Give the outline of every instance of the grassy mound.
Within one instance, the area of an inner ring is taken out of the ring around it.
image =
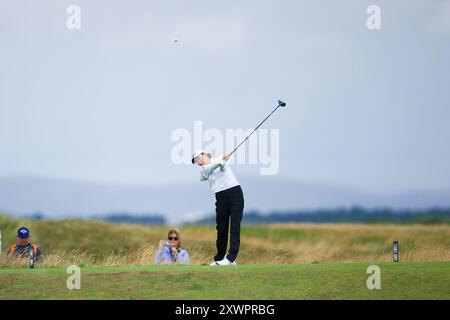
[[[366,225],[344,224],[285,224],[283,225],[264,225],[252,226],[246,225],[242,226],[241,249],[238,260],[239,264],[265,264],[355,262],[387,262],[391,260],[392,240],[398,240],[400,244],[400,253],[401,261],[450,261],[450,225]],[[0,227],[3,237],[3,250],[7,249],[15,240],[17,228],[23,224],[30,228],[33,242],[39,244],[46,258],[45,263],[38,267],[54,267],[75,264],[83,266],[104,265],[118,266],[141,265],[152,265],[159,239],[165,239],[169,227],[159,226],[120,225],[101,222],[77,220],[45,221],[23,220],[0,216]],[[215,253],[215,242],[216,232],[214,226],[193,226],[181,227],[184,248],[188,250],[193,264],[203,264],[209,262]],[[5,260],[2,253],[0,260],[0,267],[11,267],[11,263]]]

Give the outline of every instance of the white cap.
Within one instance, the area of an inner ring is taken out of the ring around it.
[[[195,164],[195,158],[202,154],[205,154],[209,156],[210,158],[211,156],[211,154],[207,152],[206,152],[203,150],[197,150],[197,152],[196,150],[192,156],[192,164]]]

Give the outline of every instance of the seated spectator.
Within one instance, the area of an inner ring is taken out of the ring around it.
[[[30,242],[30,232],[27,227],[23,226],[18,229],[17,234],[17,243],[10,246],[10,250],[7,252],[7,256],[11,257],[20,258],[30,257],[30,251],[33,251],[34,255],[35,261],[43,260],[43,256],[39,246]]]
[[[159,249],[156,255],[155,263],[166,264],[171,264],[175,263],[188,264],[189,262],[189,256],[186,250],[181,249],[181,242],[180,231],[176,228],[169,230],[168,235],[168,240],[161,240],[159,244]]]

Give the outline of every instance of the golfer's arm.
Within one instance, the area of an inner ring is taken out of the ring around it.
[[[224,171],[227,166],[228,166],[228,162],[226,160],[222,160],[220,164],[220,170],[223,171]]]
[[[202,166],[202,169],[204,176],[209,177],[210,174],[222,164],[222,161],[216,161],[218,162],[210,163],[212,164]]]

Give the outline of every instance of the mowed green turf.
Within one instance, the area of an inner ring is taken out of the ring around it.
[[[364,263],[250,265],[242,265],[234,267],[186,266],[92,267],[81,268],[81,290],[68,290],[66,286],[67,274],[64,268],[33,269],[0,269],[0,299],[450,299],[450,262],[401,262],[397,264],[391,263],[377,263],[381,270],[381,290],[369,290],[365,284],[370,275],[365,272],[370,264]]]

